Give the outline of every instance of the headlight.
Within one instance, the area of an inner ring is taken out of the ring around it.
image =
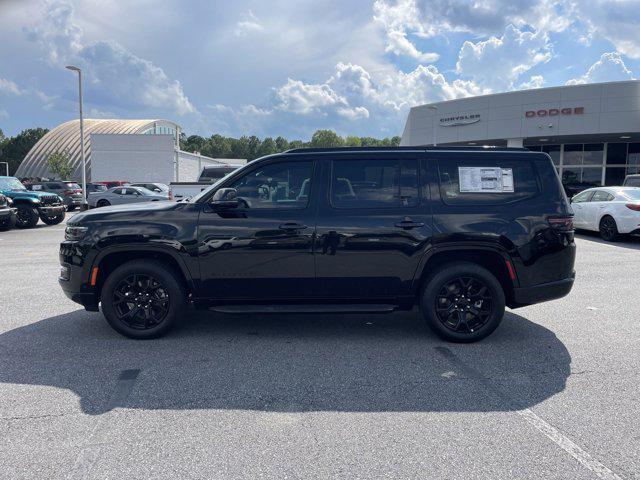
[[[85,235],[88,229],[87,227],[67,226],[65,229],[65,240],[74,241],[78,241],[82,239]]]
[[[7,202],[9,207],[12,207],[14,202],[13,201],[10,197],[6,197]]]

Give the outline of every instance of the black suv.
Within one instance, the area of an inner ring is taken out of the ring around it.
[[[187,304],[224,312],[388,312],[420,305],[422,318],[439,335],[451,341],[471,342],[489,335],[500,323],[506,305],[515,308],[564,296],[573,288],[575,248],[571,210],[549,155],[522,149],[438,148],[397,148],[390,149],[356,148],[332,149],[299,149],[255,160],[186,202],[168,202],[116,207],[80,213],[69,221],[60,251],[61,271],[60,284],[68,297],[94,312],[101,303],[104,316],[116,331],[133,338],[151,338],[166,333],[183,315]]]

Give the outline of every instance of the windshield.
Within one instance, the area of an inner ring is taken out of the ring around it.
[[[196,203],[202,198],[208,195],[208,193],[217,188],[220,183],[226,178],[226,176],[217,180],[213,184],[187,200],[189,203]],[[233,173],[241,171],[247,168],[250,164],[246,164],[234,170]]]
[[[623,192],[624,196],[631,200],[640,200],[640,188],[636,189],[631,189]]]
[[[26,190],[26,187],[19,181],[15,178],[6,177],[4,178],[0,178],[0,190]]]

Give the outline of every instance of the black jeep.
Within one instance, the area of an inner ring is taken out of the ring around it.
[[[131,338],[152,338],[166,333],[184,313],[187,304],[224,312],[386,312],[420,306],[422,319],[439,335],[451,341],[473,342],[490,334],[500,323],[506,306],[513,308],[562,297],[572,289],[575,249],[571,209],[549,155],[524,149],[436,148],[387,148],[297,149],[253,161],[188,201],[112,207],[79,214],[70,220],[60,250],[61,271],[60,284],[68,297],[94,312],[100,308],[113,329]]]

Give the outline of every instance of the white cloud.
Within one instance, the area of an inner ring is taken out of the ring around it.
[[[395,5],[389,5],[386,1],[380,0],[376,0],[373,7],[374,11],[374,20],[385,28],[386,38],[386,46],[385,51],[400,56],[406,56],[414,58],[419,61],[428,63],[437,61],[440,56],[436,53],[426,53],[419,50],[408,38],[409,34],[419,37],[423,37],[432,36],[433,32],[425,30],[424,26],[418,21],[420,17],[415,0],[398,0]]]
[[[602,54],[599,60],[592,65],[585,74],[578,78],[571,79],[565,83],[570,85],[614,81],[630,80],[634,79],[633,73],[628,69],[619,53],[615,52],[611,52]]]
[[[350,120],[356,120],[364,118],[369,118],[369,112],[366,107],[359,106],[361,107],[349,108],[338,108],[337,111],[338,114]]]
[[[529,81],[521,83],[518,87],[519,90],[532,89],[540,88],[544,86],[545,80],[542,75],[534,75],[530,77]]]
[[[244,20],[238,22],[236,25],[235,36],[242,36],[247,35],[252,33],[256,33],[264,31],[264,28],[252,11],[249,9]]]
[[[509,24],[500,38],[493,36],[486,40],[477,42],[465,41],[459,53],[459,57],[456,66],[456,72],[464,77],[471,78],[479,84],[493,91],[502,91],[515,88],[515,83],[520,76],[538,64],[548,61],[551,57],[551,44],[546,33],[541,32],[522,31]]]
[[[640,37],[638,33],[638,26],[640,22],[640,6],[636,0],[594,0],[586,2],[582,2],[572,10],[575,16],[586,25],[586,34],[583,38],[583,42],[590,42],[593,37],[598,37],[606,39],[612,43],[618,52],[623,54],[632,59],[640,59]]]
[[[23,91],[17,86],[17,84],[10,80],[6,79],[0,77],[0,92],[1,92],[17,96],[23,95]]]
[[[150,61],[137,56],[114,41],[103,41],[84,44],[82,29],[75,23],[73,6],[65,0],[46,2],[44,12],[34,28],[28,29],[28,38],[39,43],[48,54],[48,59],[52,65],[74,63],[81,67],[88,80],[87,92],[91,92],[91,100],[101,105],[122,107],[139,106],[170,110],[180,115],[197,112],[185,94],[179,81],[169,79],[163,70]]]
[[[326,107],[348,107],[346,99],[337,94],[328,84],[308,84],[301,81],[289,78],[285,84],[275,90],[275,96],[277,100],[275,108],[281,110],[299,114],[322,113]]]
[[[2,109],[1,111],[0,109],[0,119],[8,119],[10,115],[9,114],[6,110]]]

